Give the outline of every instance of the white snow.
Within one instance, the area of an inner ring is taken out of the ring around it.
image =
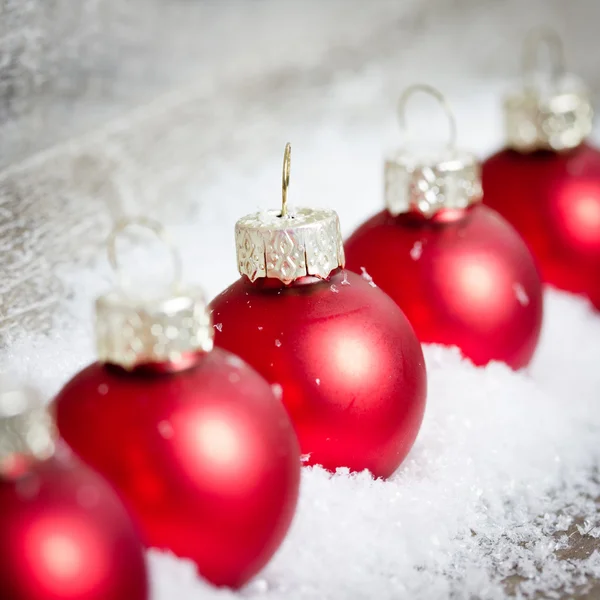
[[[547,289],[544,327],[539,351],[527,372],[516,373],[500,363],[476,369],[451,348],[426,347],[429,381],[428,405],[423,426],[412,452],[390,482],[375,481],[366,473],[350,474],[343,468],[334,476],[318,468],[304,468],[298,512],[287,540],[266,569],[242,591],[216,590],[198,578],[191,563],[154,551],[149,552],[155,600],[266,599],[387,599],[436,600],[450,597],[492,599],[505,597],[504,577],[518,573],[522,578],[515,591],[522,595],[583,586],[590,577],[600,577],[600,552],[586,558],[560,562],[555,551],[571,547],[578,535],[599,536],[600,513],[594,499],[600,496],[596,472],[600,455],[600,319],[582,299]],[[293,152],[292,183],[299,205],[339,206],[344,234],[382,206],[380,174],[382,151],[379,131],[348,130],[349,124],[333,124],[307,138]],[[196,215],[170,229],[181,248],[188,279],[201,282],[210,298],[237,276],[232,223],[256,205],[277,208],[280,161],[276,150],[265,158],[265,170],[237,176],[228,170],[218,186],[197,192],[203,203]],[[66,379],[94,358],[91,311],[94,297],[111,285],[112,277],[104,260],[88,270],[65,269],[62,278],[73,297],[65,303],[51,335],[21,335],[1,356],[2,364],[40,387],[50,397]],[[158,260],[132,248],[121,264],[135,266],[137,278],[146,264],[149,278]],[[331,177],[323,166],[333,151],[347,178]],[[284,135],[294,143],[293,131],[302,136],[299,127]]]
[[[391,482],[375,481],[366,473],[350,475],[345,469],[333,476],[320,469],[304,469],[300,504],[292,531],[278,554],[257,580],[240,593],[245,598],[446,598],[453,591],[463,598],[477,591],[482,598],[502,598],[501,578],[516,571],[525,578],[522,591],[544,590],[577,583],[587,576],[600,573],[600,556],[567,563],[557,561],[552,551],[569,545],[561,536],[573,519],[581,518],[579,533],[598,537],[600,514],[592,499],[600,495],[600,485],[593,479],[600,454],[600,373],[597,366],[600,355],[600,318],[580,299],[549,289],[546,294],[546,322],[539,351],[529,373],[515,373],[501,363],[478,369],[462,359],[454,349],[426,347],[429,381],[428,405],[424,424],[414,449]],[[50,393],[93,356],[90,319],[58,327],[51,336],[21,338],[1,358]],[[195,577],[189,563],[151,551],[156,600],[237,597],[235,592],[215,590]],[[93,273],[78,273],[79,289],[100,288]],[[73,314],[90,312],[81,296],[69,308]]]

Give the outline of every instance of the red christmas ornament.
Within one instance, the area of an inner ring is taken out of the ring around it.
[[[381,288],[393,298],[406,314],[422,342],[458,346],[476,365],[484,365],[492,360],[504,361],[516,370],[528,364],[536,348],[542,320],[542,296],[539,276],[529,251],[515,230],[494,211],[479,204],[481,193],[477,164],[473,156],[454,149],[455,129],[454,118],[438,91],[428,86],[414,86],[407,89],[401,100],[401,116],[407,98],[417,89],[431,93],[446,106],[452,126],[452,139],[446,152],[438,158],[421,158],[403,151],[386,162],[386,209],[363,224],[345,244],[349,268],[358,272],[365,270]]]
[[[345,466],[355,471],[369,469],[376,477],[387,477],[395,471],[413,445],[423,417],[426,392],[426,374],[421,348],[407,319],[392,301],[369,281],[343,269],[344,258],[337,214],[329,210],[301,209],[288,213],[286,206],[290,150],[288,144],[284,161],[283,210],[250,215],[237,222],[236,229],[238,264],[242,277],[211,302],[216,344],[241,356],[281,391],[281,397],[294,423],[307,464],[319,464],[330,470]]]
[[[55,400],[58,428],[65,439],[82,458],[105,475],[127,500],[141,524],[146,544],[194,560],[201,574],[216,585],[241,586],[267,563],[287,533],[297,504],[300,470],[299,446],[289,419],[267,382],[239,358],[220,349],[212,349],[212,325],[198,290],[188,289],[167,300],[138,302],[116,292],[100,298],[97,305],[99,361],[89,366],[69,381]],[[145,221],[141,222],[160,233],[161,226]]]
[[[65,450],[55,455],[55,440],[52,420],[29,389],[4,388],[0,393],[0,560],[0,598],[8,600],[145,600],[149,597],[147,571],[143,547],[129,516],[113,489],[98,475],[86,467]]]
[[[484,162],[482,172],[485,203],[503,215],[523,236],[538,261],[544,281],[559,288],[587,296],[600,310],[600,152],[585,142],[592,126],[592,109],[589,96],[581,82],[563,73],[560,40],[554,36],[544,38],[530,37],[526,47],[526,57],[534,56],[533,49],[544,39],[555,52],[555,74],[546,81],[546,90],[531,81],[523,90],[508,97],[505,104],[508,146]]]

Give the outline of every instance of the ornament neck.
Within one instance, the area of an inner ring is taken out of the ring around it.
[[[280,279],[272,277],[265,277],[257,279],[253,281],[246,275],[242,275],[242,279],[246,285],[250,286],[255,289],[270,290],[291,289],[289,288],[303,287],[326,282],[344,269],[338,267],[330,272],[326,278],[310,275],[300,277],[287,284],[281,281]]]
[[[566,71],[561,39],[555,31],[543,28],[532,30],[525,40],[523,47],[523,78],[520,86],[505,96],[504,110],[507,145],[523,154],[542,149],[561,151],[577,147],[588,137],[592,130],[594,113],[589,89],[581,79]],[[546,48],[549,60],[544,69],[540,59],[540,50]]]
[[[406,117],[405,112],[407,101],[415,92],[424,92],[434,97],[446,112],[450,127],[450,134],[446,147],[433,153],[419,153],[406,144],[386,159],[384,169],[386,206],[391,214],[419,213],[429,218],[442,212],[450,212],[466,208],[481,201],[482,191],[479,162],[471,153],[460,150],[456,145],[457,130],[455,117],[445,98],[436,88],[422,84],[415,84],[405,90],[399,102],[399,118],[402,130],[406,134]]]
[[[0,392],[0,478],[14,479],[26,474],[35,463],[49,459],[54,455],[57,433],[53,419],[36,391],[31,388],[10,383],[3,383]]]
[[[210,351],[213,346],[213,330],[202,291],[197,287],[184,286],[181,282],[181,258],[168,239],[161,224],[145,218],[125,219],[117,223],[109,238],[108,246],[109,260],[120,282],[118,288],[98,298],[96,302],[96,336],[99,362],[119,365],[128,370],[147,365],[160,364],[162,371],[171,372],[187,368],[197,353]],[[127,285],[128,279],[122,271],[117,260],[116,241],[119,235],[131,226],[138,226],[151,231],[166,243],[171,252],[173,261],[173,281],[167,294],[163,292],[155,297],[141,298]]]
[[[474,205],[464,208],[444,209],[437,212],[429,217],[417,212],[413,212],[394,215],[388,209],[388,213],[394,221],[404,224],[408,223],[417,226],[443,225],[461,222],[467,218],[476,207],[478,205]]]
[[[582,140],[578,145],[568,148],[561,149],[543,148],[536,148],[530,151],[509,145],[508,144],[507,149],[516,156],[526,156],[541,160],[552,159],[558,156],[565,157],[571,157],[576,155],[581,149],[586,147],[587,143],[587,140]]]
[[[177,357],[172,357],[167,360],[161,361],[156,361],[139,364],[129,368],[117,363],[105,362],[105,367],[112,371],[129,374],[146,375],[169,375],[186,371],[195,367],[202,361],[208,352],[198,351],[200,352],[190,352],[182,354]]]

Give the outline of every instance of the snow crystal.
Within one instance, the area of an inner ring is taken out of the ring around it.
[[[419,260],[422,254],[423,249],[423,245],[421,241],[417,240],[413,245],[413,246],[410,251],[410,255],[413,260]]]
[[[174,434],[174,430],[172,425],[169,421],[163,420],[158,425],[158,430],[160,434],[163,438],[168,439],[172,438]]]
[[[238,369],[243,366],[244,366],[244,362],[238,357],[232,354],[231,354],[227,356],[226,360],[227,364],[228,364],[233,367]]]
[[[522,284],[518,283],[513,284],[513,290],[518,301],[523,307],[529,305],[530,300],[528,295]]]
[[[364,280],[368,282],[370,286],[375,287],[377,287],[372,277],[367,271],[364,267],[360,267],[361,269],[361,276]]]

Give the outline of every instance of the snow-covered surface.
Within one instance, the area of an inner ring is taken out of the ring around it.
[[[548,289],[542,342],[530,370],[518,374],[497,363],[477,370],[451,349],[426,348],[429,378],[428,406],[423,427],[410,457],[390,481],[373,481],[368,474],[328,474],[320,469],[304,469],[298,513],[286,542],[265,571],[242,591],[216,590],[197,578],[191,564],[151,550],[154,600],[198,600],[211,598],[433,600],[449,598],[503,598],[508,590],[502,579],[515,574],[523,577],[516,594],[566,592],[600,574],[600,552],[584,559],[559,560],[560,553],[574,541],[565,534],[575,524],[583,535],[600,537],[600,513],[594,501],[600,494],[596,473],[600,452],[600,318],[580,299]],[[105,258],[84,269],[74,263],[102,237],[109,219],[134,210],[166,220],[182,254],[187,280],[201,283],[210,298],[236,278],[233,224],[241,215],[276,206],[280,200],[281,160],[285,141],[293,143],[290,201],[297,206],[328,206],[338,210],[345,235],[382,204],[382,155],[399,142],[393,111],[395,99],[404,85],[423,78],[423,62],[397,64],[391,59],[346,72],[323,88],[290,81],[255,93],[250,85],[243,96],[216,93],[207,107],[199,91],[187,90],[110,124],[102,133],[36,157],[4,174],[7,203],[0,215],[5,273],[2,330],[8,313],[14,322],[9,345],[0,350],[2,365],[37,384],[50,398],[71,375],[94,358],[92,316],[93,299],[113,284]],[[484,155],[502,143],[498,96],[507,83],[496,79],[457,80],[453,71],[446,79],[428,81],[441,86],[456,111],[461,145]],[[135,274],[136,284],[168,278],[168,254],[150,238],[145,247],[122,243],[124,268]],[[428,138],[443,141],[447,130],[432,101],[411,100],[409,122]],[[65,291],[49,334],[34,333],[22,324],[22,315],[31,308],[51,313],[44,301]],[[117,149],[109,169],[97,171],[92,185],[83,166],[69,167],[80,156],[96,158]],[[121,206],[103,199],[101,181],[119,191]],[[22,306],[24,280],[33,286]],[[48,289],[55,274],[63,285]]]
[[[454,597],[502,598],[506,593],[501,579],[515,573],[523,577],[518,593],[552,590],[582,584],[586,576],[600,575],[600,553],[584,560],[559,561],[555,552],[570,545],[565,532],[576,518],[584,534],[600,536],[600,514],[593,500],[600,495],[595,471],[600,457],[600,321],[583,300],[548,289],[543,339],[530,371],[516,374],[500,363],[476,369],[451,349],[426,347],[430,392],[424,424],[413,451],[391,481],[373,481],[367,473],[351,475],[343,471],[333,476],[318,468],[304,470],[299,508],[290,535],[267,569],[241,592],[214,589],[197,578],[191,564],[154,551],[150,553],[156,600],[228,598],[303,599],[346,598],[404,598],[430,600]],[[395,134],[334,119],[326,126],[305,136],[300,123],[291,125],[280,145],[264,155],[250,172],[224,170],[210,188],[195,190],[199,207],[187,221],[170,229],[181,250],[188,281],[200,281],[211,297],[236,277],[232,226],[237,216],[278,204],[283,141],[299,139],[293,150],[291,197],[295,204],[331,205],[340,211],[345,234],[381,204],[381,156]],[[94,356],[91,314],[93,298],[111,285],[112,276],[104,259],[91,268],[62,267],[60,276],[70,297],[63,302],[50,335],[22,334],[1,355],[3,365],[38,384],[48,396]],[[134,269],[139,281],[167,278],[168,256],[150,237],[144,245],[121,243],[125,268]],[[492,106],[493,92],[487,92],[477,103],[457,106],[459,116],[468,112],[471,125],[481,119],[490,127],[467,129],[460,137],[481,151],[499,139],[497,123],[483,119],[481,112]]]

